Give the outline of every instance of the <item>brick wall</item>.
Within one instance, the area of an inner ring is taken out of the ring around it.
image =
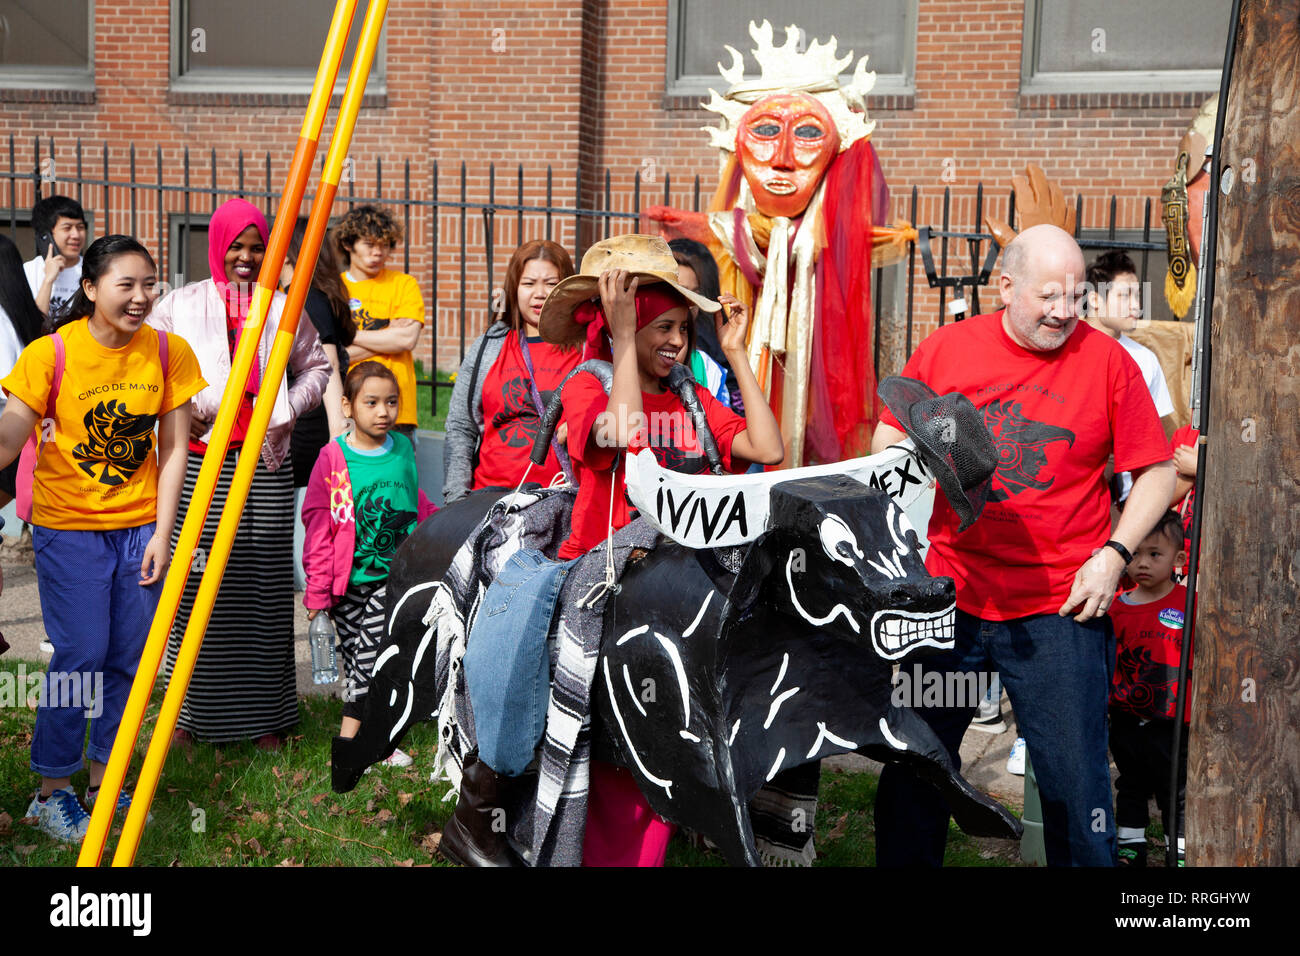
[[[542,0],[533,2],[395,0],[388,15],[385,95],[369,95],[351,147],[356,179],[343,190],[373,196],[382,161],[382,199],[401,196],[405,161],[410,174],[410,267],[434,309],[437,337],[425,336],[421,357],[451,371],[460,357],[462,316],[470,339],[485,325],[491,293],[519,239],[545,235],[545,216],[501,211],[494,218],[490,277],[481,210],[442,209],[436,227],[427,203],[437,196],[459,201],[463,184],[466,203],[517,202],[517,168],[524,167],[524,205],[544,204],[547,164],[552,167],[552,202],[571,209],[580,187],[583,206],[606,209],[605,170],[609,173],[609,209],[631,211],[634,180],[643,176],[641,205],[662,201],[666,179],[671,181],[671,204],[689,208],[696,176],[706,205],[717,183],[718,157],[699,128],[715,118],[696,108],[666,108],[664,72],[668,6],[663,0]],[[951,187],[950,220],[967,228],[973,223],[976,183],[987,184],[986,201],[1003,213],[1011,174],[1034,159],[1073,196],[1081,192],[1088,224],[1105,220],[1110,194],[1118,195],[1118,222],[1135,227],[1170,172],[1171,151],[1206,93],[1159,97],[1025,97],[1019,92],[1023,6],[1020,0],[919,0],[915,95],[910,101],[876,100],[874,143],[894,192],[895,215],[907,216],[911,185],[920,188],[918,224],[939,224],[944,187]],[[135,145],[137,180],[154,181],[159,148],[168,185],[181,185],[184,149],[190,149],[190,182],[210,187],[214,152],[218,188],[236,189],[239,149],[245,150],[245,187],[266,188],[265,151],[271,152],[271,192],[281,190],[303,114],[304,96],[182,96],[169,92],[169,5],[152,0],[100,0],[95,5],[96,89],[91,103],[60,95],[0,90],[0,117],[14,138],[17,169],[31,171],[33,136],[55,138],[55,182],[75,167],[75,139],[83,140],[83,177],[101,179],[106,147],[111,181],[128,180],[130,146]],[[82,197],[114,231],[130,228],[127,189],[86,185]],[[135,227],[145,243],[159,247],[156,192],[138,191]],[[918,276],[916,316],[928,324],[938,312],[938,299]],[[566,213],[552,219],[553,237],[573,249],[576,237],[574,216]],[[583,229],[583,245],[610,231],[629,231],[631,222],[596,220]],[[16,206],[31,205],[32,183],[24,180],[15,190]],[[181,192],[164,193],[164,210],[178,212],[185,207]],[[206,214],[212,200],[199,195],[189,208]],[[495,187],[489,180],[488,164],[497,164]]]

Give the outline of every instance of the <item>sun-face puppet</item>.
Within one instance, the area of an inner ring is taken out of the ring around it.
[[[888,191],[869,137],[875,124],[867,118],[864,98],[876,79],[861,56],[850,81],[841,86],[840,73],[853,62],[853,53],[836,57],[837,40],[813,41],[801,52],[798,27],[787,26],[785,44],[776,47],[770,23],[748,25],[761,75],[746,82],[742,54],[728,45],[733,65],[719,70],[729,85],[725,96],[713,91],[705,108],[722,116],[721,125],[705,128],[722,155],[721,181],[707,215],[654,205],[645,212],[666,230],[708,244],[719,264],[721,287],[746,303],[754,314],[748,346],[749,361],[781,425],[787,448],[785,468],[810,462],[831,462],[867,454],[877,411],[871,343],[871,268],[897,259],[915,232],[906,222],[887,228]]]

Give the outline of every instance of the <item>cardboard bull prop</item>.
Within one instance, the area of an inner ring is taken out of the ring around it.
[[[859,752],[878,760],[909,763],[944,794],[960,827],[973,834],[1016,838],[1021,826],[1009,812],[961,778],[938,738],[915,713],[892,702],[892,663],[924,649],[952,646],[956,596],[951,578],[931,578],[923,568],[921,539],[935,472],[947,466],[932,446],[908,441],[875,456],[835,465],[735,478],[681,475],[660,469],[648,450],[627,462],[628,495],[662,536],[649,549],[635,549],[604,606],[598,654],[590,680],[591,756],[629,768],[654,811],[709,838],[733,865],[759,864],[750,811],[755,795],[779,775],[837,753]],[[441,718],[434,669],[449,664],[431,647],[430,599],[466,538],[483,532],[499,494],[474,494],[424,521],[394,557],[388,585],[387,641],[381,649],[358,738],[334,741],[334,789],[351,790],[367,766],[390,754],[412,722]],[[975,458],[995,465],[991,441],[975,419],[965,420],[954,442],[985,445]],[[465,755],[444,735],[453,781]],[[540,847],[517,846],[527,861],[537,861]],[[967,480],[969,487],[987,488],[987,474]],[[506,811],[526,818],[530,807]]]

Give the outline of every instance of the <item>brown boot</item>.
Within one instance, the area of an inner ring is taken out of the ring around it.
[[[504,828],[505,814],[502,803],[509,780],[497,774],[477,758],[477,752],[470,752],[463,769],[458,802],[452,817],[445,826],[439,848],[449,860],[463,866],[488,867],[516,867],[524,865],[509,847]]]

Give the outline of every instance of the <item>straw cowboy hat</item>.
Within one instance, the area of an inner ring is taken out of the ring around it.
[[[679,283],[678,265],[667,242],[662,237],[633,234],[605,239],[591,246],[583,256],[579,273],[563,280],[555,286],[544,303],[539,320],[540,333],[543,339],[554,344],[571,345],[583,342],[586,328],[573,320],[573,310],[582,302],[599,298],[598,278],[608,269],[623,269],[642,280],[640,286],[648,282],[665,282],[690,302],[706,312],[718,312],[720,304],[687,289]]]

